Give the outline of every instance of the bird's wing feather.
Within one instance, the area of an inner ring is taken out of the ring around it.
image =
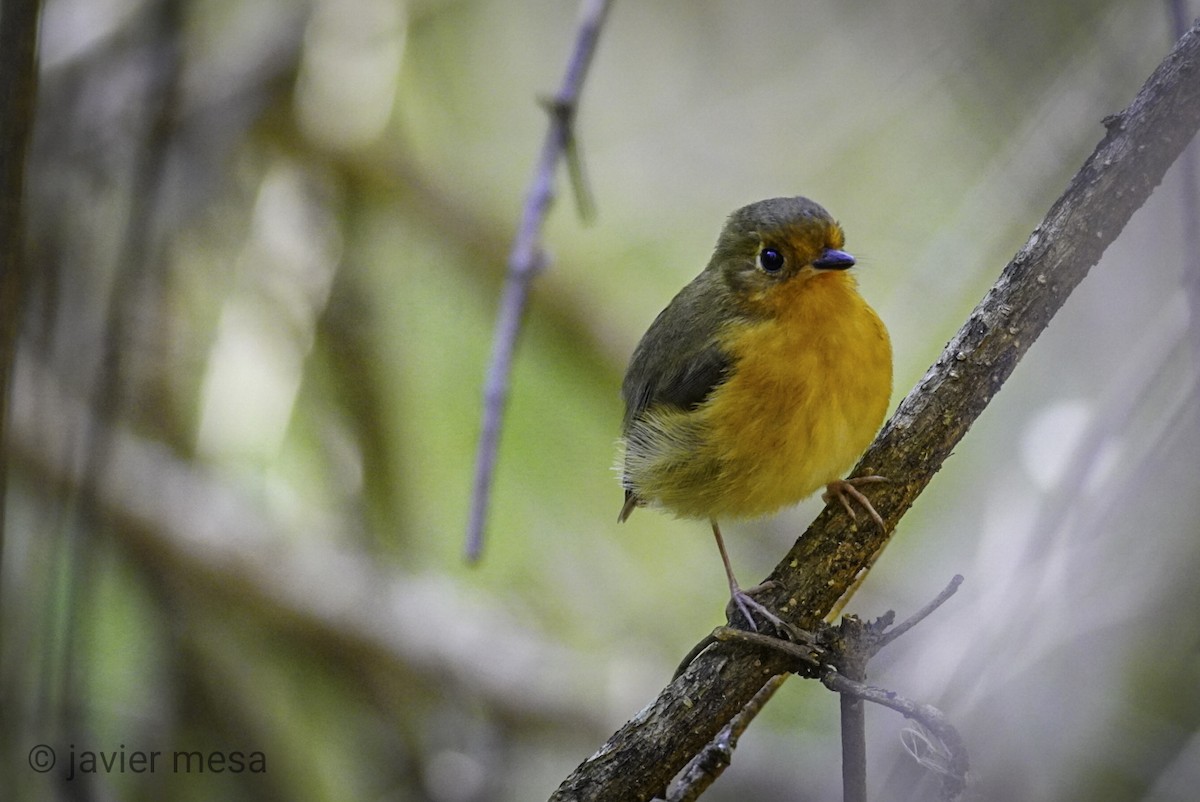
[[[640,379],[625,388],[626,411],[624,420],[626,428],[651,406],[666,405],[685,410],[693,409],[703,403],[724,380],[728,372],[732,360],[714,343],[697,350],[682,362],[676,361],[672,370],[659,372],[652,369],[639,372]]]
[[[658,388],[657,398],[651,398],[651,403],[665,403],[685,409],[692,409],[703,403],[717,386],[723,382],[730,365],[730,359],[717,345],[712,344],[693,355],[685,364],[682,372],[671,380]]]
[[[701,405],[725,379],[731,367],[731,359],[719,345],[720,323],[723,317],[706,289],[713,277],[705,272],[681,291],[654,321],[633,355],[622,390],[626,406],[623,427],[626,432],[633,422],[652,406],[663,405],[689,410]]]

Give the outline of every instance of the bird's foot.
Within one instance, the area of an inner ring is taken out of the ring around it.
[[[890,481],[885,477],[874,475],[843,480],[839,479],[826,485],[826,490],[822,495],[822,500],[827,504],[836,498],[853,520],[857,521],[857,516],[850,502],[852,500],[864,509],[881,530],[885,530],[884,522],[867,497],[858,489],[859,485],[871,484]]]
[[[772,586],[774,582],[767,582],[745,591],[737,587],[731,588],[731,598],[726,608],[727,618],[731,626],[738,627],[740,622],[735,619],[738,612],[745,623],[744,627],[754,632],[759,632],[759,623],[755,618],[755,614],[768,623],[781,635],[786,634],[789,630],[789,626],[767,607],[755,599],[752,594],[758,591],[765,590]]]

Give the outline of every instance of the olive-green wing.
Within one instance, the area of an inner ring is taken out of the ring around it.
[[[731,363],[727,355],[714,344],[712,344],[681,360],[679,354],[673,354],[675,360],[673,364],[638,366],[644,368],[636,373],[632,365],[623,390],[626,406],[623,429],[627,430],[632,422],[651,406],[666,405],[685,410],[693,409],[702,404],[725,379]]]
[[[717,274],[705,271],[682,290],[654,321],[634,352],[622,386],[622,394],[626,404],[622,433],[627,436],[637,420],[651,407],[666,406],[686,411],[700,406],[727,377],[732,367],[732,359],[718,346],[720,326],[735,314],[722,301],[727,296],[713,290]],[[641,501],[626,483],[626,496],[619,520],[624,520]]]
[[[718,345],[718,332],[723,320],[729,317],[719,300],[723,295],[711,291],[713,277],[705,271],[682,290],[654,321],[635,350],[624,380],[622,391],[626,406],[622,431],[627,433],[631,424],[650,406],[666,405],[686,410],[699,406],[725,378],[731,366],[730,358]]]

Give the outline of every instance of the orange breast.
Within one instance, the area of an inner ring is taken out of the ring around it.
[[[703,439],[695,458],[708,468],[713,486],[701,495],[699,505],[677,504],[680,514],[697,517],[749,517],[767,514],[800,500],[844,474],[867,447],[883,422],[891,392],[892,368],[890,341],[881,320],[859,295],[850,274],[829,272],[773,289],[773,315],[765,320],[731,329],[723,337],[737,365],[731,376],[698,411]]]

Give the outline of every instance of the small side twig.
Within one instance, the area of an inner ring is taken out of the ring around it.
[[[485,522],[489,504],[501,422],[508,394],[512,360],[532,279],[545,265],[545,257],[540,244],[543,225],[554,197],[554,178],[558,162],[567,153],[571,176],[578,181],[581,175],[578,156],[574,152],[573,122],[582,85],[611,0],[584,0],[575,42],[561,88],[546,105],[550,112],[550,122],[528,192],[516,238],[508,260],[508,269],[495,328],[492,353],[486,378],[482,427],[477,455],[465,551],[466,560],[473,563],[481,555]],[[587,215],[591,205],[586,190],[577,185],[576,192],[582,212]]]
[[[957,590],[964,580],[962,575],[956,574],[942,591],[931,601],[903,622],[880,633],[871,652],[872,656],[925,619],[955,594]]]
[[[754,719],[787,678],[789,674],[778,674],[770,679],[754,696],[751,700],[717,735],[707,746],[690,761],[672,783],[665,796],[666,802],[694,802],[708,789],[730,764],[739,739]]]
[[[792,639],[788,640],[773,636],[727,626],[716,627],[710,637],[714,640],[722,642],[737,641],[773,650],[790,657],[793,663],[786,668],[788,672],[814,679],[825,663],[825,651],[811,635],[798,630],[792,635]]]
[[[562,146],[570,184],[573,190],[578,213],[583,222],[591,222],[595,215],[595,205],[583,165],[582,158],[575,131],[574,122],[578,107],[576,102],[566,103],[558,98],[545,98],[540,101],[542,106],[559,123],[558,128],[565,136]]]

